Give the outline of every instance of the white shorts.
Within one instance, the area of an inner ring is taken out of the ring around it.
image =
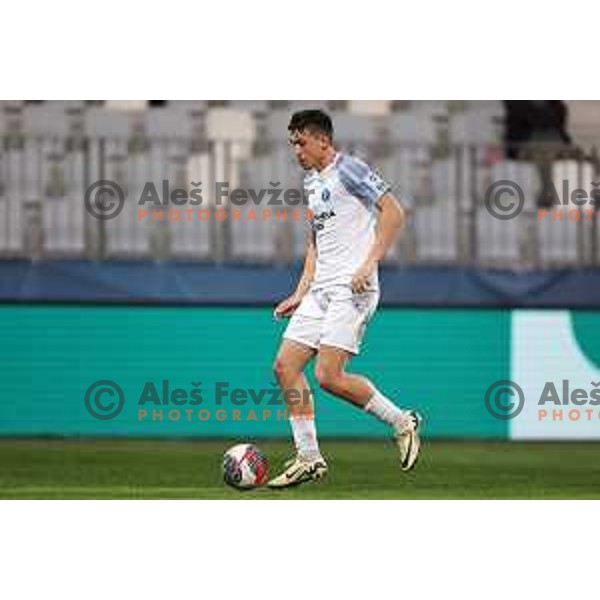
[[[349,286],[338,285],[327,288],[309,291],[304,297],[300,305],[294,313],[286,329],[283,337],[300,343],[313,348],[318,349],[321,344],[341,348],[357,355],[367,326],[377,307],[379,299],[379,290],[357,293],[353,293]]]

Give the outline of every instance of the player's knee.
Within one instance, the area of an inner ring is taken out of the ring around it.
[[[341,375],[342,374],[333,369],[322,366],[324,365],[317,364],[315,371],[315,377],[321,389],[334,393],[339,389]]]
[[[292,376],[292,369],[288,361],[279,356],[274,361],[272,369],[275,377],[280,384],[284,383],[286,379]]]
[[[277,380],[279,381],[279,380],[283,373],[284,367],[284,363],[282,358],[278,357],[277,356],[273,363],[272,368],[273,373]]]

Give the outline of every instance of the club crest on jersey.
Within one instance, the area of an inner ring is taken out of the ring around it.
[[[329,189],[325,188],[324,190],[323,188],[322,194],[321,196],[323,201],[325,202],[329,201],[331,196],[331,191],[330,193]]]

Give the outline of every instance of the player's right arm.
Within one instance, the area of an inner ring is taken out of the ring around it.
[[[309,289],[314,277],[316,266],[316,249],[313,230],[309,229],[306,236],[307,239],[306,252],[303,271],[294,293],[290,296],[278,304],[274,312],[276,318],[291,316],[300,304],[302,299]]]

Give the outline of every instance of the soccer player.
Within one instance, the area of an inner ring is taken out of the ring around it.
[[[314,415],[314,405],[309,386],[303,371],[308,362],[316,356],[316,378],[321,388],[349,402],[391,426],[399,453],[402,470],[409,471],[416,463],[420,446],[419,432],[421,417],[415,411],[402,410],[364,377],[347,371],[348,359],[357,354],[368,322],[376,309],[379,298],[378,265],[405,222],[405,213],[388,186],[367,164],[352,156],[336,151],[333,142],[333,125],[329,115],[319,110],[306,110],[294,114],[288,126],[290,142],[300,165],[306,172],[304,187],[313,216],[308,224],[307,247],[303,272],[295,292],[276,306],[275,317],[291,317],[274,364],[274,372],[286,398],[297,456],[286,463],[284,471],[268,483],[269,487],[280,488],[320,479],[327,473],[327,466],[319,450]]]

